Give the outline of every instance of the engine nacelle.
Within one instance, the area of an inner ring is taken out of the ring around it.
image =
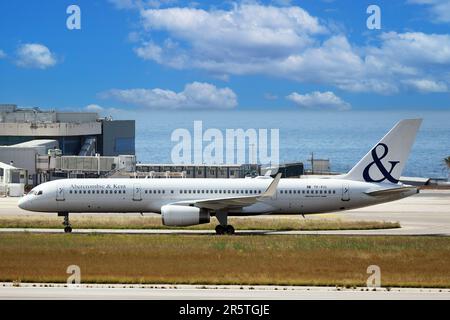
[[[162,206],[161,211],[163,225],[170,226],[188,226],[200,224],[209,223],[210,221],[210,215],[208,210],[195,207],[188,206],[170,205]]]

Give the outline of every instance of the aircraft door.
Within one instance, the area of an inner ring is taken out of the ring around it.
[[[62,187],[57,187],[56,196],[56,201],[65,201],[64,188]]]
[[[139,184],[134,184],[133,187],[133,200],[136,201],[141,201],[142,199],[141,188]]]
[[[344,201],[349,201],[350,199],[350,189],[348,184],[343,184],[342,187],[342,196],[341,200]]]

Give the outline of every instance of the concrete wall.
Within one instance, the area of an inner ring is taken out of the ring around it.
[[[25,148],[5,147],[0,146],[0,162],[8,164],[13,160],[13,166],[18,168],[22,168],[27,170],[29,175],[36,174],[36,157],[37,151],[33,148]]]
[[[89,123],[83,123],[79,124],[75,123],[0,123],[0,136],[23,136],[44,137],[67,136],[73,136],[96,135],[101,134],[101,122],[91,122]]]
[[[98,118],[98,114],[94,112],[57,112],[56,115],[56,120],[57,122],[66,123],[81,123],[96,122]]]

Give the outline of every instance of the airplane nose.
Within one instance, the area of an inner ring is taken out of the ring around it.
[[[30,201],[26,196],[20,199],[18,203],[18,207],[24,210],[28,210],[29,209],[29,205]]]

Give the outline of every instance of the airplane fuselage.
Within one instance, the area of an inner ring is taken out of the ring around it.
[[[206,199],[245,197],[261,195],[268,187],[273,179],[261,178],[248,178],[244,179],[65,179],[48,182],[40,185],[19,201],[19,207],[28,210],[46,212],[151,212],[160,213],[163,206],[168,204]],[[402,185],[389,185],[340,179],[281,179],[278,185],[274,196],[249,206],[228,210],[228,215],[289,214],[311,214],[352,209],[399,199],[412,195],[417,191],[407,189],[403,192],[381,197],[373,197],[366,192],[398,187]]]

